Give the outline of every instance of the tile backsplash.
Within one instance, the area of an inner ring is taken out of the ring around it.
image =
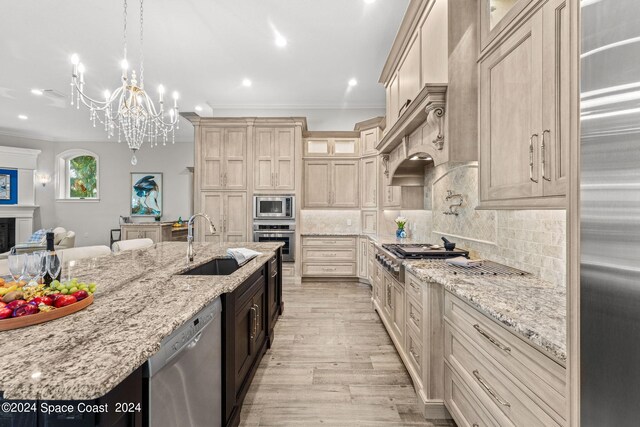
[[[445,236],[470,252],[472,257],[488,259],[524,270],[559,286],[565,286],[566,268],[566,210],[475,210],[478,203],[478,166],[476,162],[454,164],[450,163],[425,170],[425,192],[430,210],[384,210],[378,217],[378,235],[393,236],[396,228],[394,220],[399,214],[408,218],[408,235],[416,240],[432,243],[440,243],[441,237]],[[359,210],[302,210],[299,225],[301,232],[350,233],[359,234],[361,230],[361,215]],[[464,203],[458,208],[458,216],[444,214],[455,201],[445,201],[448,190],[461,195]]]
[[[472,257],[488,259],[524,270],[559,286],[565,286],[566,266],[566,210],[475,210],[478,203],[478,167],[477,162],[462,164],[447,164],[426,171],[425,186],[431,194],[433,210],[425,214],[432,216],[432,241],[440,240],[441,236],[446,236],[471,252]],[[464,204],[458,209],[459,215],[445,215],[451,202],[446,201],[447,189],[462,196]]]
[[[349,233],[360,234],[361,230],[361,218],[360,210],[301,210],[300,215],[299,227],[301,233]]]

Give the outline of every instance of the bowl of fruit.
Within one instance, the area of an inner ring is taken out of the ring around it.
[[[76,278],[63,283],[55,280],[49,285],[39,284],[35,286],[25,286],[25,282],[8,282],[0,284],[0,331],[8,330],[38,324],[69,315],[85,308],[93,302],[93,294],[96,289],[95,283],[80,283]]]

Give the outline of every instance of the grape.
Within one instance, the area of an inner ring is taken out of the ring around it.
[[[73,293],[79,290],[78,289],[78,288],[74,286],[74,288],[73,286],[70,290],[69,288],[69,293]]]
[[[65,295],[69,293],[69,290],[65,288],[60,291],[60,292]]]

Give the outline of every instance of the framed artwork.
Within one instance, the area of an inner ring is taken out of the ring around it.
[[[131,199],[130,212],[131,216],[145,216],[158,217],[162,215],[162,204],[163,188],[162,173],[137,173],[131,173]]]
[[[17,170],[7,169],[0,169],[0,204],[17,204],[18,202],[17,198],[18,188],[18,177]]]

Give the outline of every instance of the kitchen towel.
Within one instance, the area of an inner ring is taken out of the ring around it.
[[[238,264],[238,266],[242,266],[250,260],[262,254],[262,253],[250,249],[244,248],[230,248],[227,250],[227,254],[234,258]]]
[[[451,258],[446,260],[446,263],[453,265],[464,267],[474,267],[483,265],[484,260],[471,260],[461,256],[453,258]]]

